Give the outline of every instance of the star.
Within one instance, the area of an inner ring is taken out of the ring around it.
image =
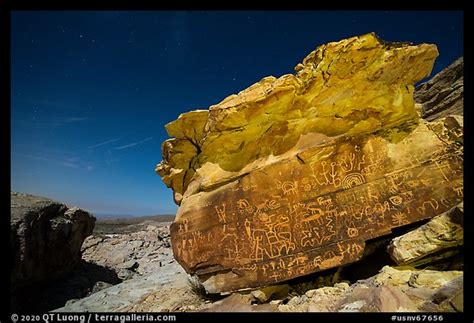
[[[81,34],[78,36],[81,38],[83,38],[83,35]]]

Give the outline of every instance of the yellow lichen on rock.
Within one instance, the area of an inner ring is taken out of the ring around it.
[[[352,136],[374,132],[410,120],[418,119],[413,100],[413,84],[429,75],[438,52],[435,45],[386,44],[373,33],[321,45],[295,67],[296,75],[284,75],[278,78],[268,77],[210,107],[209,111],[195,111],[184,114],[166,126],[169,136],[176,137],[163,144],[163,160],[156,169],[166,184],[179,194],[183,194],[198,168],[207,163],[213,163],[228,172],[237,172],[253,161],[271,155],[280,155],[293,148],[303,134],[318,133],[328,136]]]

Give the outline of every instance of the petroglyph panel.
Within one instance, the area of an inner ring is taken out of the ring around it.
[[[223,273],[231,271],[235,274],[219,291],[266,285],[359,260],[364,248],[364,241],[389,233],[391,229],[431,217],[444,212],[462,201],[462,150],[457,142],[442,140],[424,124],[420,124],[403,139],[395,144],[375,134],[335,141],[327,145],[311,148],[299,153],[297,158],[289,158],[256,170],[211,192],[201,192],[190,196],[182,202],[176,221],[171,226],[172,242],[176,258],[187,272]],[[408,142],[411,149],[405,149]]]

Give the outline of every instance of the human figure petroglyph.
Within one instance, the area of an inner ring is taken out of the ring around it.
[[[332,184],[335,188],[337,188],[341,186],[341,179],[339,178],[339,174],[340,174],[336,169],[337,163],[335,162],[331,162],[330,167],[331,165],[331,171],[330,169],[329,175],[331,178],[331,179],[328,184]]]
[[[183,234],[188,232],[189,230],[189,228],[188,219],[184,219],[183,222],[184,223],[179,224],[179,227],[178,232]]]
[[[217,214],[219,222],[224,224],[227,223],[226,218],[226,203],[224,202],[219,206],[215,205],[215,210]]]
[[[264,254],[267,253],[268,258],[269,256],[267,251],[263,246],[263,241],[265,233],[265,230],[257,229],[253,229],[252,232],[251,246],[253,259],[259,261],[264,259]]]
[[[196,230],[198,231],[195,231],[191,233],[193,238],[193,240],[194,242],[196,246],[200,240],[201,241],[205,239],[205,237],[200,230]]]

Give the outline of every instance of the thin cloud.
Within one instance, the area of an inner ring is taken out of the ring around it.
[[[113,148],[119,150],[128,148],[136,146],[146,142],[153,139],[153,137],[149,137],[137,142],[136,142],[121,146]]]
[[[52,108],[61,110],[76,111],[80,111],[85,110],[76,104],[72,104],[68,102],[62,102],[50,100],[38,99],[30,99],[26,98],[28,99],[20,99],[20,101],[26,102],[32,104],[44,107]]]
[[[14,119],[12,124],[20,124],[24,126],[40,128],[49,127],[54,127],[63,126],[85,121],[89,119],[88,117],[65,117],[43,116],[39,114],[37,116],[33,116],[23,119]]]
[[[84,121],[89,119],[86,117],[69,117],[64,120],[65,123],[70,123]]]
[[[25,154],[18,154],[24,157],[33,159],[45,161],[50,162],[64,166],[72,168],[79,168],[80,166],[75,163],[71,162],[67,160],[61,160],[59,159],[42,156]]]
[[[73,123],[81,122],[90,119],[87,117],[65,117],[57,118],[59,117],[54,117],[49,120],[45,120],[44,124],[48,124],[52,126],[62,126],[67,125]]]
[[[114,138],[97,144],[86,147],[90,149],[91,149],[95,148],[115,142],[121,139],[121,137],[117,137],[119,138]]]

